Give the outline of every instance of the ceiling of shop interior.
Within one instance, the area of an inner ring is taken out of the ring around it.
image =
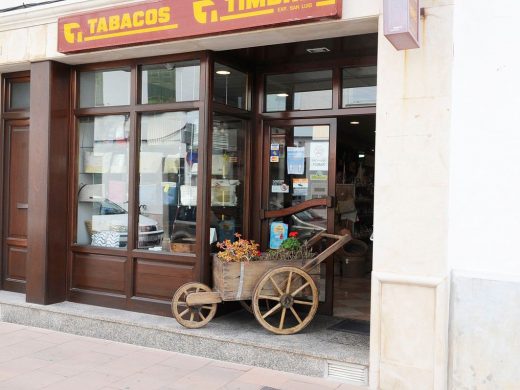
[[[227,54],[231,54],[233,58],[238,58],[256,64],[257,66],[282,64],[287,63],[303,63],[315,61],[332,60],[348,57],[362,57],[366,58],[370,57],[377,58],[377,52],[378,38],[377,34],[367,34],[363,35],[350,36],[307,41],[248,48],[222,52]],[[306,50],[312,48],[320,48],[325,47],[331,51],[328,52],[311,54]]]
[[[368,152],[375,148],[376,115],[363,115],[361,116],[338,117],[338,126],[337,124],[338,132],[338,150],[344,147],[351,147]],[[357,122],[360,124],[354,125],[349,122]]]

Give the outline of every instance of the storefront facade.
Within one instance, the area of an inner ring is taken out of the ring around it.
[[[95,47],[79,34],[81,26],[66,30],[57,18],[73,23],[75,13],[98,14],[98,20],[87,24],[94,38],[105,33],[100,21],[115,5],[127,7],[132,22],[141,2],[96,0],[63,2],[5,14],[0,23],[2,90],[2,235],[2,289],[24,293],[29,303],[50,304],[64,300],[170,316],[169,300],[177,287],[190,280],[211,284],[210,256],[215,242],[238,232],[268,247],[270,224],[307,209],[320,210],[327,230],[334,231],[335,169],[315,169],[314,178],[322,183],[320,195],[304,184],[298,207],[286,201],[284,173],[272,167],[278,156],[272,147],[281,144],[280,139],[297,139],[306,148],[324,147],[328,152],[326,165],[336,166],[338,121],[372,114],[377,117],[374,218],[374,250],[371,305],[370,388],[458,388],[457,380],[467,383],[466,369],[460,365],[470,359],[459,351],[457,334],[448,337],[449,325],[454,333],[465,324],[450,317],[450,287],[458,291],[451,276],[453,269],[466,268],[454,254],[460,252],[447,229],[458,229],[451,204],[457,204],[457,184],[450,181],[462,168],[453,148],[461,145],[454,121],[459,118],[452,97],[461,98],[461,91],[453,81],[459,65],[453,54],[455,5],[451,2],[423,2],[420,49],[398,52],[382,34],[382,6],[379,1],[319,2],[338,11],[299,23],[278,22],[228,29],[216,26],[200,31],[192,29],[179,39],[162,34],[131,43],[109,41]],[[345,94],[345,69],[374,69],[377,65],[377,104],[349,104]],[[280,90],[280,85],[293,88],[301,74],[315,83],[319,98],[308,99]],[[332,263],[327,263],[322,273],[325,284],[321,312],[332,313]],[[323,47],[325,42],[337,45],[318,60],[306,49]],[[197,15],[205,24],[217,17],[210,13]],[[276,51],[277,44],[287,44],[285,52]],[[157,20],[166,15],[159,7],[155,16]],[[298,42],[318,42],[313,46],[298,46]],[[313,179],[301,176],[299,184]],[[496,377],[497,385],[509,383]]]

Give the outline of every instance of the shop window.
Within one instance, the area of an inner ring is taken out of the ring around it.
[[[244,200],[245,160],[245,135],[248,122],[240,119],[215,113],[213,123],[212,161],[211,178],[211,195],[210,242],[221,241],[228,239],[233,241],[236,233],[244,234],[243,225]]]
[[[115,106],[130,105],[130,69],[117,69],[115,70],[91,71],[81,72],[79,77],[80,83],[80,95],[79,99],[81,108],[92,107]]]
[[[128,220],[129,136],[129,115],[114,115],[110,116],[84,117],[79,119],[78,183],[77,194],[78,199],[77,220],[77,236],[76,243],[84,245],[119,248],[127,246],[128,230]]]
[[[270,75],[266,77],[266,92],[265,111],[270,112],[300,110],[332,109],[332,70],[321,70],[319,71],[303,72],[287,74]]]
[[[366,67],[344,68],[343,71],[343,82],[342,105],[344,107],[364,105],[376,105],[377,83],[377,66],[368,66]]]
[[[159,251],[189,253],[195,253],[197,195],[198,159],[199,111],[173,112],[142,114],[140,125],[141,129],[139,167],[139,233],[138,248]]]
[[[247,95],[247,74],[221,64],[215,63],[214,88],[213,94],[215,102],[222,103],[234,107],[246,110],[249,109]]]
[[[30,82],[11,82],[10,85],[10,105],[9,110],[24,110],[30,108]]]
[[[200,66],[199,61],[184,61],[186,62],[169,63],[141,66],[141,104],[160,104],[199,100],[199,92]]]

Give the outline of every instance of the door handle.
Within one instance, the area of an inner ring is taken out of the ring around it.
[[[17,203],[16,207],[18,208],[16,209],[28,209],[28,204],[26,203]]]

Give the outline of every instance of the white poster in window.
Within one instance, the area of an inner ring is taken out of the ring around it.
[[[328,142],[310,142],[310,171],[328,171],[329,150],[329,146]]]

